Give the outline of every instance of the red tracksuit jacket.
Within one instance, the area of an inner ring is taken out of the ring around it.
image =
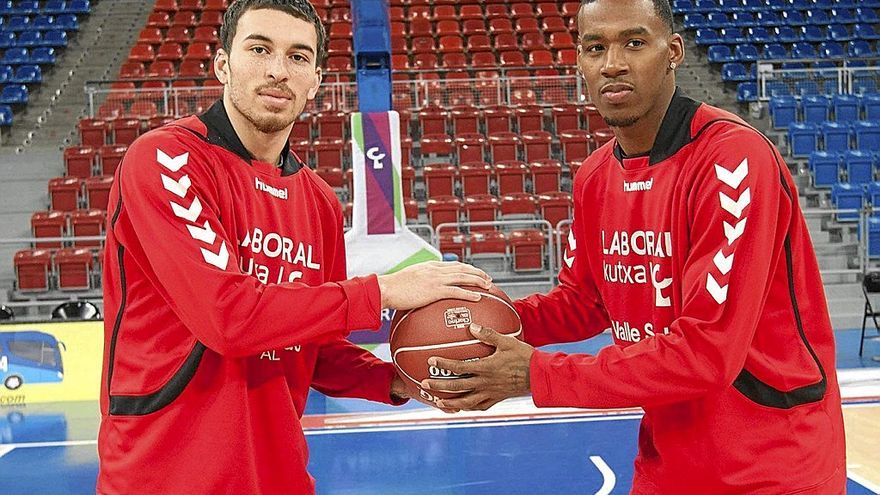
[[[329,187],[286,150],[282,169],[253,159],[236,136],[220,101],[202,116],[183,119],[142,136],[129,149],[117,172],[111,195],[105,263],[105,343],[99,440],[100,469],[96,491],[105,494],[313,494],[315,485],[306,470],[309,453],[300,423],[310,385],[327,394],[388,402],[393,368],[343,338],[352,330],[380,326],[380,296],[375,276],[347,280],[340,204]]]
[[[587,158],[574,181],[575,215],[559,286],[547,295],[538,295],[516,302],[524,325],[524,338],[533,345],[582,340],[610,328],[615,342],[594,356],[535,353],[531,362],[531,386],[536,405],[594,408],[644,407],[632,494],[843,494],[845,484],[844,433],[839,391],[835,370],[833,336],[816,259],[788,168],[774,147],[759,133],[732,114],[689,99],[676,92],[650,155],[626,158],[614,140]]]

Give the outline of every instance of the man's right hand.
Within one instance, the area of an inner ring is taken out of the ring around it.
[[[391,274],[381,275],[378,278],[383,308],[406,310],[421,307],[442,299],[452,298],[477,302],[481,297],[479,293],[467,290],[460,286],[473,286],[489,289],[491,285],[491,277],[481,270],[470,265],[457,262],[438,262],[418,263]]]

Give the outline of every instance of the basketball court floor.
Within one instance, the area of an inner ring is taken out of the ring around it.
[[[447,415],[416,403],[397,409],[355,400],[336,400],[313,393],[304,422],[311,451],[310,471],[317,480],[318,495],[381,495],[626,494],[630,488],[640,410],[596,411],[534,408],[528,398],[507,401],[486,412]],[[3,407],[0,411],[0,493],[5,495],[30,494],[93,494],[97,470],[96,437],[99,416],[95,402]],[[854,359],[858,332],[838,331],[840,377],[845,404],[844,413],[847,427],[849,494],[880,494],[880,371],[870,359]],[[609,341],[607,334],[590,343],[555,347],[570,352],[592,352]],[[880,344],[867,347],[868,355],[880,353]],[[378,355],[388,350],[376,349]]]

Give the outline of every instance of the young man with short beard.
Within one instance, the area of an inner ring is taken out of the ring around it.
[[[224,86],[223,98],[201,116],[185,118],[146,134],[133,143],[117,171],[111,195],[104,272],[106,328],[101,394],[98,494],[314,494],[314,482],[307,472],[308,452],[300,421],[310,386],[330,396],[356,397],[393,404],[405,402],[403,387],[392,366],[344,339],[353,330],[379,328],[381,308],[409,309],[444,298],[480,299],[459,285],[489,286],[488,276],[475,268],[456,263],[424,263],[390,275],[346,279],[341,207],[333,192],[287,148],[293,122],[319,88],[326,51],[324,28],[308,0],[240,0],[229,6],[220,35],[222,46],[215,58],[215,73]]]

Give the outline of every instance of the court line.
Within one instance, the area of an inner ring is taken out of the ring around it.
[[[0,445],[0,458],[7,454],[16,448],[15,446],[11,445]]]
[[[39,448],[80,446],[87,445],[96,445],[98,440],[79,440],[77,441],[65,441],[43,442],[13,443],[0,445],[0,450],[4,447],[10,447],[10,449],[21,448]]]
[[[875,493],[880,493],[880,485],[877,484],[855,473],[848,471],[847,474],[848,478],[857,483],[868,489]]]
[[[609,495],[616,485],[616,477],[614,473],[601,457],[602,456],[590,456],[590,459],[600,472],[603,478],[603,483],[599,490],[595,495]]]

